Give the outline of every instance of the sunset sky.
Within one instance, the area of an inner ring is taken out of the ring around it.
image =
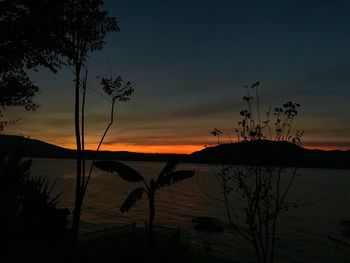
[[[108,121],[110,104],[102,95],[97,76],[119,76],[134,83],[135,92],[129,102],[117,105],[115,124],[107,135],[103,149],[149,152],[189,153],[215,143],[217,139],[209,134],[215,127],[225,131],[220,142],[236,141],[235,129],[239,118],[239,112],[244,106],[242,98],[245,94],[244,85],[260,81],[260,100],[264,111],[290,100],[301,103],[300,114],[295,122],[295,127],[305,132],[301,145],[308,147],[327,149],[350,149],[350,1],[296,1],[196,0],[158,1],[130,0],[118,1],[108,0],[104,5],[110,14],[117,17],[122,32],[108,34],[105,49],[91,55],[88,62],[89,74],[87,101],[87,148],[94,149]],[[41,90],[36,99],[42,106],[35,112],[27,112],[17,109],[8,109],[5,116],[10,119],[21,118],[16,124],[7,126],[3,133],[28,136],[65,147],[73,148],[75,143],[74,130],[74,89],[73,76],[69,68],[63,68],[57,75],[43,69],[31,75]]]

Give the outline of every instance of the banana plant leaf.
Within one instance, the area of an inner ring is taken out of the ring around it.
[[[176,167],[176,166],[179,162],[179,161],[177,157],[173,157],[165,166],[159,175],[157,181],[166,181],[166,178],[173,172]]]
[[[193,176],[195,172],[191,170],[178,170],[180,171],[176,171],[169,173],[166,175],[158,179],[157,182],[158,188],[166,186],[168,186],[177,182]]]
[[[96,167],[104,171],[106,171],[111,173],[115,172],[123,179],[127,181],[134,182],[139,182],[143,180],[143,178],[140,173],[128,166],[122,163],[114,161],[96,161],[94,164]]]
[[[120,209],[120,210],[122,213],[126,212],[135,205],[136,202],[142,198],[143,191],[145,191],[145,189],[141,187],[140,187],[138,188],[137,188],[132,191],[124,202]]]
[[[193,177],[195,173],[195,171],[191,170],[178,170],[180,171],[176,171],[172,173],[172,182],[173,184],[179,181],[183,180],[187,178]]]

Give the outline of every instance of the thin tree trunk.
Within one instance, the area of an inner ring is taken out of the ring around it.
[[[152,251],[154,247],[154,236],[153,227],[155,211],[155,199],[154,194],[150,193],[149,196],[149,207],[150,211],[149,218],[149,226],[148,230],[149,234],[149,241],[150,251],[152,254]]]
[[[94,155],[90,168],[89,172],[87,176],[86,183],[84,179],[82,186],[83,188],[82,198],[84,199],[85,193],[87,189],[91,176],[95,161],[96,161],[97,154],[99,151],[105,137],[108,131],[112,125],[114,121],[114,114],[115,100],[113,97],[112,103],[110,115],[110,121],[107,126],[102,136],[95,152]]]
[[[263,262],[261,257],[261,253],[258,241],[256,237],[256,230],[254,230],[254,227],[251,222],[249,225],[251,233],[252,238],[252,242],[254,246],[258,262],[260,263]]]
[[[276,192],[275,209],[273,217],[272,230],[271,246],[270,263],[273,263],[274,261],[274,252],[276,236],[276,231],[277,219],[279,211],[280,203],[280,183],[282,168],[279,168],[276,185],[276,189],[277,193]]]
[[[82,99],[81,118],[81,146],[82,150],[81,154],[82,162],[82,173],[81,171],[82,176],[82,180],[81,187],[84,189],[86,173],[85,175],[86,167],[85,146],[85,100],[86,96],[87,80],[88,72],[85,68],[85,76],[82,83]],[[83,191],[81,198],[83,201],[84,197],[84,193]]]
[[[75,65],[75,73],[76,77],[75,82],[75,131],[76,143],[77,149],[76,154],[76,180],[75,197],[75,201],[73,215],[72,229],[73,239],[77,239],[79,232],[80,219],[81,209],[81,188],[82,190],[81,184],[82,180],[81,167],[82,156],[81,149],[80,126],[79,118],[80,110],[80,89],[79,91],[80,85],[80,79],[81,63],[77,62]],[[79,58],[76,60],[79,61]]]

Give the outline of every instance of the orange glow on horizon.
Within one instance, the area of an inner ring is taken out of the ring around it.
[[[120,144],[115,145],[102,145],[100,151],[123,151],[143,153],[151,153],[174,154],[189,154],[203,149],[205,147],[202,145],[180,145],[182,144],[176,145],[140,145]],[[85,148],[87,150],[95,150],[97,145],[86,145]],[[59,145],[62,147],[70,149],[76,149],[76,145]]]
[[[350,147],[346,146],[347,145],[342,146],[338,145],[336,146],[324,145],[301,145],[303,148],[313,150],[323,150],[327,151],[334,150],[350,150]]]
[[[102,151],[124,151],[142,153],[152,153],[173,154],[188,154],[204,149],[204,145],[180,145],[182,144],[176,145],[140,145],[120,144],[115,145],[103,145],[101,148]],[[315,150],[350,150],[350,148],[346,145],[342,146],[338,145],[337,146],[329,145],[320,145],[304,144],[306,145],[301,145],[303,148]],[[59,146],[70,149],[76,149],[76,146],[73,144],[60,144]],[[86,145],[86,150],[95,150],[96,145]]]
[[[174,154],[190,154],[196,151],[202,150],[206,147],[202,144],[182,144],[179,140],[179,144],[165,144],[155,145],[145,144],[147,145],[137,144],[120,143],[112,144],[102,144],[100,151],[124,151],[142,153],[151,153]],[[301,147],[308,149],[321,150],[350,150],[349,143],[338,143],[331,142],[327,143],[322,143],[310,141],[306,141],[301,144]],[[70,149],[76,149],[76,145],[74,144],[74,140],[70,140],[66,143],[62,143],[62,141],[52,140],[43,140],[47,142],[58,146]],[[85,145],[85,150],[96,150],[97,144],[89,143]],[[208,144],[207,147],[215,146],[215,144]],[[231,142],[235,143],[236,141]]]

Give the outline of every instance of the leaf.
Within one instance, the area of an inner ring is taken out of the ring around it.
[[[190,170],[182,170],[178,171],[175,171],[168,174],[168,175],[158,179],[157,184],[159,188],[161,187],[168,186],[177,182],[193,176],[194,175],[194,171]]]
[[[132,191],[124,202],[120,209],[120,210],[122,213],[126,212],[131,209],[130,208],[134,206],[136,202],[142,198],[143,191],[145,190],[144,188],[140,187],[138,188],[137,188]]]
[[[172,177],[172,183],[176,183],[177,182],[183,180],[187,178],[193,177],[195,173],[193,170],[181,170],[173,172]]]
[[[177,157],[173,157],[166,165],[161,172],[158,177],[158,179],[157,181],[165,179],[166,177],[172,173],[176,166],[179,162],[178,158]]]
[[[139,182],[143,180],[143,178],[140,173],[128,166],[122,163],[114,161],[96,161],[94,165],[98,168],[104,171],[110,172],[111,173],[116,172],[123,179],[127,181],[134,182]]]
[[[158,177],[157,183],[157,187],[158,187],[161,188],[159,187],[169,186],[171,183],[172,178],[171,174],[168,174],[168,175],[160,177],[159,179]]]
[[[259,85],[260,83],[260,81],[255,82],[257,83],[252,84],[251,88],[253,88]]]

